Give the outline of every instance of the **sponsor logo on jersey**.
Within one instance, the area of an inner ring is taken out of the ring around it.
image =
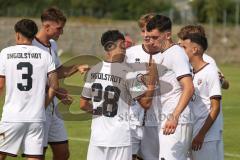
[[[202,79],[198,79],[198,80],[197,82],[198,86],[202,84]]]

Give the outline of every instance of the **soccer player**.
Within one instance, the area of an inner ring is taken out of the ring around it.
[[[183,27],[182,27],[178,33],[178,35],[177,33],[179,39],[178,43],[182,44],[181,43],[181,39],[187,34],[192,33],[198,33],[202,35],[203,36],[205,36],[205,32],[204,28],[200,25],[188,25]],[[222,89],[227,89],[229,88],[229,84],[228,80],[224,77],[224,75],[218,67],[214,59],[210,56],[205,53],[204,52],[203,57],[204,61],[209,63],[213,65],[217,68]]]
[[[180,29],[179,33],[177,34],[179,39],[179,44],[181,44],[183,38],[187,35],[193,33],[197,33],[205,37],[205,32],[204,28],[200,25],[187,25]],[[217,66],[215,60],[211,57],[204,53],[202,57],[204,61],[210,64],[216,68],[218,72],[219,78],[221,85],[222,89],[228,89],[229,85],[229,82],[224,78],[223,74]],[[219,160],[223,160],[224,158],[224,152],[223,135],[223,116],[222,107],[222,103],[220,103],[220,110],[219,117],[218,115],[217,121],[220,121],[221,125],[221,141],[220,145],[218,145],[221,150],[222,151],[218,151],[221,153],[221,159],[219,155]]]
[[[137,157],[137,155],[141,157],[145,160],[158,160],[159,153],[158,134],[158,124],[155,112],[152,106],[149,110],[144,110],[136,101],[130,108],[131,117],[130,125],[131,123],[132,149],[133,159]],[[138,20],[138,25],[141,31],[141,35],[143,39],[142,44],[137,45],[130,48],[126,50],[126,54],[125,61],[136,71],[140,73],[138,74],[144,73],[146,70],[144,63],[149,63],[153,58],[156,64],[161,64],[161,55],[159,46],[156,43],[147,41],[144,39],[146,27],[146,25],[155,14],[156,13],[149,13],[140,17],[139,22]],[[158,103],[156,99],[154,98],[156,103]]]
[[[56,66],[56,69],[59,79],[64,78],[70,76],[78,71],[81,73],[85,72],[89,67],[86,65],[75,65],[66,67],[61,65],[60,59],[57,54],[57,46],[56,42],[62,33],[66,22],[66,18],[62,12],[58,8],[52,7],[47,9],[42,13],[41,18],[42,24],[40,30],[33,41],[33,45],[37,46],[42,49],[46,51],[51,55]],[[57,103],[57,99],[55,97],[54,100],[51,104],[46,111],[47,120],[45,124],[45,129],[44,146],[46,150],[49,143],[53,153],[53,160],[67,160],[69,157],[68,140],[63,120],[59,118],[56,114],[58,111]],[[56,95],[63,101],[71,98],[68,94],[65,94],[63,89],[61,89],[62,91],[58,90],[58,92],[63,92],[64,94],[60,94]],[[71,103],[70,101],[66,103]]]
[[[192,126],[191,110],[188,104],[194,92],[194,89],[190,69],[190,65],[188,61],[188,58],[183,49],[179,46],[173,43],[171,36],[171,29],[172,25],[171,21],[168,17],[161,15],[155,15],[149,22],[146,27],[145,40],[159,44],[160,49],[162,62],[161,65],[166,68],[161,72],[159,76],[161,80],[160,83],[160,90],[165,89],[164,84],[161,85],[161,81],[171,84],[171,90],[166,93],[162,93],[159,97],[160,100],[154,107],[160,111],[160,115],[159,119],[160,123],[159,134],[159,140],[160,148],[159,159],[172,160],[186,160],[188,156],[188,151],[190,147],[191,140]]]
[[[206,37],[202,36],[201,34],[195,33],[191,33],[184,36],[182,40],[181,45],[185,50],[189,58],[191,64],[193,68],[193,72],[194,76],[193,81],[195,89],[195,93],[191,102],[192,102],[193,111],[195,120],[194,121],[193,131],[192,150],[193,160],[218,160],[222,159],[221,150],[219,146],[221,145],[221,123],[218,117],[220,111],[221,89],[218,73],[216,67],[211,65],[203,60],[202,56],[204,52],[208,46]]]
[[[135,45],[135,43],[131,37],[128,33],[126,33],[124,34],[125,40],[125,47],[128,48]]]
[[[102,34],[101,43],[105,50],[105,60],[95,66],[89,71],[80,102],[80,107],[84,110],[93,112],[93,117],[91,129],[91,136],[88,151],[87,160],[94,160],[98,159],[105,160],[128,160],[132,159],[132,150],[130,140],[129,112],[129,108],[133,98],[136,99],[141,106],[147,109],[151,106],[152,98],[155,86],[155,82],[157,78],[156,73],[156,65],[152,62],[148,67],[148,75],[147,82],[144,80],[146,87],[142,83],[142,77],[137,76],[136,72],[135,72],[123,62],[124,60],[126,48],[125,47],[124,36],[117,30],[110,30]]]
[[[16,45],[3,49],[0,54],[0,93],[2,94],[5,85],[6,87],[6,93],[1,122],[0,127],[0,160],[4,160],[7,155],[16,157],[20,148],[24,156],[26,156],[28,160],[41,160],[43,153],[43,123],[46,119],[45,114],[45,106],[47,106],[54,97],[54,92],[58,87],[58,81],[54,63],[51,56],[43,50],[32,45],[32,41],[38,30],[37,25],[32,20],[26,19],[22,19],[16,23],[14,27],[16,34]],[[46,98],[45,97],[46,93],[45,92],[47,81],[49,81],[48,85],[49,87]]]

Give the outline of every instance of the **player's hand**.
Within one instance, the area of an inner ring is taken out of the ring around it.
[[[152,58],[151,62],[147,65],[147,80],[146,84],[151,85],[155,85],[158,78],[158,73],[157,66],[154,60]]]
[[[192,150],[196,151],[200,150],[204,141],[204,137],[206,137],[202,134],[198,133],[194,139],[193,138],[192,145]]]
[[[163,134],[166,135],[174,134],[178,124],[178,118],[174,117],[171,113],[168,117],[166,122],[165,123],[163,130]]]
[[[84,74],[85,73],[89,70],[90,70],[90,69],[89,65],[85,64],[81,65],[79,65],[78,68],[78,72],[79,70],[80,74]]]
[[[59,88],[56,92],[56,97],[65,105],[71,105],[73,101],[73,98],[68,94],[67,90],[66,90],[63,88]]]

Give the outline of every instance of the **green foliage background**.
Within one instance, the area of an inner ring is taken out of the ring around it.
[[[28,16],[32,17],[39,16],[44,9],[51,6],[56,6],[65,11],[68,16],[92,16],[98,18],[124,19],[135,19],[139,17],[139,16],[148,12],[161,12],[166,11],[173,7],[171,1],[163,0],[33,0],[35,1],[27,0],[7,0],[9,1],[4,0],[0,0],[0,16]]]

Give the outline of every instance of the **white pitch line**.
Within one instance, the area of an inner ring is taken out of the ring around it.
[[[225,156],[232,157],[240,158],[240,154],[236,154],[228,153],[224,153]]]
[[[67,139],[71,140],[76,141],[89,142],[89,139],[84,138],[70,137]],[[225,156],[231,157],[240,158],[240,154],[224,153]]]
[[[89,142],[89,139],[82,138],[72,137],[68,137],[69,140],[78,141]]]

